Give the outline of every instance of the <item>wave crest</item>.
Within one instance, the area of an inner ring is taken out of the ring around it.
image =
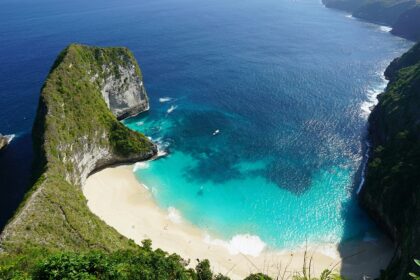
[[[147,169],[149,167],[149,163],[147,162],[136,162],[133,167],[133,172],[135,172],[140,169]]]
[[[265,249],[266,243],[261,240],[259,236],[247,234],[239,234],[234,236],[228,241],[217,239],[213,239],[208,235],[205,236],[204,241],[209,244],[221,246],[227,248],[230,254],[234,255],[241,254],[247,255],[255,257],[259,256],[261,252]]]
[[[169,207],[168,209],[168,213],[167,218],[172,222],[176,224],[178,224],[182,222],[182,217],[180,213],[177,209],[173,207]]]
[[[167,111],[168,115],[169,114],[174,111],[177,107],[177,106],[172,105]]]
[[[162,103],[168,102],[172,100],[172,98],[170,97],[161,97],[163,98],[159,98],[159,102]]]

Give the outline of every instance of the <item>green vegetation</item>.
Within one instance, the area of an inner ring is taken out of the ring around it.
[[[339,9],[351,12],[353,16],[359,18],[376,23],[388,25],[393,27],[391,32],[396,35],[415,41],[420,40],[420,5],[418,1],[414,0],[323,0],[323,2],[327,7]]]
[[[208,260],[199,261],[195,269],[188,268],[189,263],[175,254],[169,254],[159,249],[152,250],[151,240],[144,240],[141,247],[121,235],[89,211],[86,201],[81,190],[81,185],[88,174],[96,169],[111,164],[149,158],[156,152],[155,147],[145,136],[130,130],[120,123],[108,108],[101,94],[101,86],[104,80],[110,77],[119,77],[119,67],[135,67],[137,75],[142,75],[132,54],[126,48],[98,48],[79,45],[71,45],[58,56],[42,89],[36,118],[33,130],[33,138],[35,150],[34,177],[34,184],[12,219],[1,234],[0,253],[0,279],[147,279],[165,280],[169,279],[208,280],[229,280],[229,277],[220,274],[214,275]],[[269,276],[260,273],[249,275],[248,280],[270,280]],[[294,278],[308,280],[313,278]]]
[[[0,258],[15,260],[23,259],[29,262],[41,257],[61,251],[80,252],[95,250],[109,252],[136,248],[134,244],[119,234],[89,211],[80,187],[83,177],[94,168],[99,168],[104,165],[132,160],[144,159],[153,155],[155,147],[145,136],[130,130],[118,122],[105,103],[100,92],[101,82],[120,65],[135,66],[138,75],[142,75],[133,56],[126,48],[97,48],[78,45],[70,45],[59,56],[54,64],[42,89],[38,110],[33,130],[35,152],[34,175],[34,184],[12,219],[2,233]],[[101,152],[106,154],[106,160],[99,158],[88,158],[93,166],[89,166],[84,157],[89,156],[97,156]]]
[[[272,278],[262,273],[254,273],[256,274],[252,274],[245,278],[244,280],[272,280]]]
[[[412,272],[410,272],[409,275],[415,280],[420,280],[420,276]],[[416,259],[414,261],[417,266],[420,267],[420,261]]]
[[[305,252],[303,265],[301,273],[296,273],[292,276],[292,280],[345,280],[344,278],[337,274],[333,271],[334,267],[331,269],[325,269],[317,279],[317,277],[313,277],[312,269],[312,265],[313,261],[312,257],[308,257],[307,253]]]
[[[100,250],[93,250],[81,253],[69,252],[60,252],[48,254],[40,251],[34,251],[29,255],[22,255],[18,258],[0,258],[0,279],[78,279],[125,279],[129,280],[142,279],[171,280],[169,279],[179,280],[188,279],[195,280],[214,279],[212,278],[202,278],[203,274],[202,270],[195,270],[185,268],[187,263],[175,254],[170,255],[159,249],[152,251],[150,241],[146,240],[141,247],[137,246],[130,250],[119,250],[109,253],[104,252]],[[208,265],[208,261],[206,260],[196,266],[200,267]]]
[[[420,257],[420,198],[420,61],[420,47],[417,43],[409,52],[393,62],[387,70],[387,75],[391,80],[384,94],[380,95],[378,104],[373,111],[369,119],[370,127],[370,137],[372,141],[372,151],[367,170],[366,180],[360,196],[362,204],[375,219],[387,230],[398,246],[397,253],[390,266],[382,275],[382,279],[408,279],[409,271],[420,272],[414,265],[411,259]]]

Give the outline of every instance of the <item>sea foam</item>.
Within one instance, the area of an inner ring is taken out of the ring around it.
[[[3,135],[7,138],[8,144],[10,144],[13,139],[14,139],[16,135],[15,134],[12,134],[8,135]]]
[[[360,107],[361,111],[361,115],[362,117],[367,119],[372,110],[372,109],[378,102],[377,96],[384,91],[385,87],[386,89],[387,81],[382,73],[381,78],[381,83],[374,87],[367,89],[367,100],[363,102],[362,103]]]
[[[167,111],[168,115],[169,114],[174,111],[177,107],[177,106],[172,105]]]
[[[168,97],[161,97],[163,98],[159,98],[159,102],[163,103],[168,102],[172,100],[172,98]]]
[[[315,251],[320,253],[326,256],[328,256],[334,259],[338,259],[340,257],[340,253],[339,253],[336,245],[325,245],[315,248]]]
[[[182,222],[182,217],[180,213],[177,209],[173,207],[169,207],[168,209],[168,213],[167,218],[174,223],[178,224]]]
[[[133,171],[134,172],[135,172],[140,169],[147,169],[149,167],[149,163],[147,162],[137,162],[134,164]]]
[[[230,254],[235,255],[240,254],[248,255],[256,257],[260,255],[260,253],[266,248],[266,243],[261,240],[259,236],[247,234],[240,234],[232,237],[229,241],[225,241],[220,239],[212,239],[208,234],[204,238],[204,242],[214,245],[221,246],[227,248]]]
[[[386,26],[379,26],[379,30],[383,32],[390,32],[392,29],[392,27]]]

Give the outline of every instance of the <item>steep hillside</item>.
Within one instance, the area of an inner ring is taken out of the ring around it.
[[[394,60],[388,68],[385,73],[390,82],[385,92],[379,96],[379,102],[369,118],[371,147],[371,153],[366,174],[366,180],[360,195],[361,204],[376,221],[386,229],[397,245],[397,253],[382,279],[409,279],[408,272],[418,270],[413,261],[414,258],[420,258],[420,105],[420,45],[416,44],[412,49],[401,57]]]
[[[323,0],[324,5],[327,7],[343,10],[351,13],[354,17],[366,20],[375,23],[387,25],[393,28],[391,32],[396,35],[415,41],[420,40],[420,3],[415,0]]]
[[[36,157],[34,165],[35,183],[18,210],[1,235],[1,249],[8,253],[19,253],[36,248],[48,250],[72,250],[97,249],[110,251],[134,246],[90,212],[80,188],[87,176],[95,170],[111,164],[122,162],[131,162],[151,158],[156,152],[156,147],[144,136],[127,128],[118,121],[116,116],[138,113],[149,106],[142,83],[140,70],[132,54],[126,48],[98,48],[79,45],[71,45],[59,55],[42,89],[36,118],[33,129],[33,137]],[[108,101],[104,96],[105,92],[109,100],[132,96],[134,101],[130,103]]]

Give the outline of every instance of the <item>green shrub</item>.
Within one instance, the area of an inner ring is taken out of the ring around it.
[[[206,259],[204,260],[199,262],[196,267],[197,279],[200,280],[212,280],[213,276],[213,274],[210,267],[210,262]]]
[[[272,278],[262,273],[255,273],[257,274],[252,274],[245,278],[244,280],[272,280]]]

